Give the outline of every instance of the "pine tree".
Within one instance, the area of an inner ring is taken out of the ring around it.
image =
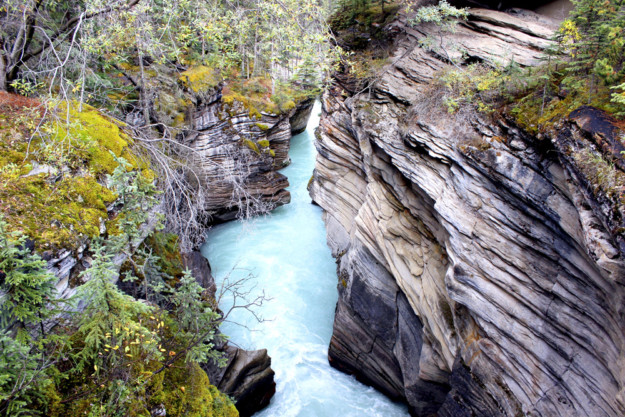
[[[79,295],[87,304],[80,316],[77,333],[83,342],[77,357],[77,372],[91,366],[96,373],[112,374],[124,367],[128,360],[140,358],[147,361],[162,357],[157,346],[159,339],[143,324],[140,318],[152,314],[153,308],[121,292],[113,281],[117,276],[118,272],[112,261],[112,254],[106,252],[106,248],[102,246],[95,246],[92,265],[81,275],[88,280],[80,289]]]
[[[569,18],[563,22],[559,31],[558,41],[570,55],[569,74],[591,76],[593,80],[607,86],[611,86],[623,80],[625,75],[625,0],[573,0],[574,6]]]
[[[57,313],[54,282],[54,276],[47,271],[47,263],[29,249],[27,243],[27,238],[19,231],[9,232],[7,223],[0,216],[0,329],[12,329],[20,340],[25,341],[30,338],[27,330],[27,326],[41,325],[44,320]],[[43,334],[43,325],[41,329]]]

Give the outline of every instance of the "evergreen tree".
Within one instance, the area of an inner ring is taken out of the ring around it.
[[[594,82],[609,86],[622,82],[625,76],[625,5],[625,0],[573,0],[574,6],[569,18],[562,23],[557,40],[569,55],[570,61],[567,72],[573,77],[581,75],[590,76]]]
[[[28,247],[26,236],[17,231],[10,233],[7,229],[7,224],[0,215],[0,329],[13,329],[19,339],[23,341],[30,339],[27,329],[28,325],[41,325],[41,330],[43,334],[43,321],[57,312],[55,297],[54,276],[47,271],[47,263]]]

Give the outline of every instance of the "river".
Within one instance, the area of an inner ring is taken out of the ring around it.
[[[233,343],[246,349],[266,348],[272,359],[272,367],[276,374],[277,391],[269,406],[254,416],[261,417],[391,417],[408,415],[406,408],[389,400],[381,394],[329,366],[327,356],[337,298],[337,280],[335,263],[326,244],[325,229],[320,208],[312,204],[306,188],[313,171],[316,153],[314,146],[314,129],[318,126],[320,105],[316,103],[307,130],[292,138],[290,154],[292,163],[281,172],[289,178],[292,202],[273,211],[270,215],[243,222],[230,222],[210,229],[202,252],[209,260],[218,285],[229,275],[231,281],[253,275],[245,284],[254,296],[263,292],[272,299],[256,310],[265,320],[259,323],[250,312],[236,309],[222,327],[222,332],[228,335]],[[227,310],[232,301],[224,298],[221,309]]]

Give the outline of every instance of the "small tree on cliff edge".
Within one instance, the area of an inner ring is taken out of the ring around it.
[[[625,0],[573,0],[574,7],[569,18],[563,22],[558,32],[558,41],[560,45],[569,56],[570,61],[567,71],[568,76],[565,82],[574,87],[576,83],[586,85],[589,76],[591,81],[589,97],[594,87],[603,86],[610,87],[623,82],[625,78]]]

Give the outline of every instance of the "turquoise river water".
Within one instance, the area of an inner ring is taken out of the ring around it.
[[[292,138],[290,155],[292,163],[281,172],[289,178],[292,203],[277,209],[267,216],[244,222],[232,222],[214,227],[209,233],[202,252],[209,260],[218,285],[229,275],[231,281],[253,274],[245,286],[254,294],[264,293],[272,299],[265,302],[257,311],[265,321],[259,322],[249,313],[243,310],[236,310],[229,316],[229,321],[221,327],[235,345],[248,349],[266,348],[272,359],[272,367],[276,373],[277,392],[268,407],[254,416],[263,417],[391,417],[408,415],[406,408],[392,402],[381,394],[328,366],[327,354],[337,297],[336,265],[326,244],[325,228],[319,207],[312,205],[306,188],[313,171],[316,152],[314,145],[314,129],[318,126],[320,106],[317,102],[306,132]],[[224,297],[222,309],[227,310],[231,301]]]

